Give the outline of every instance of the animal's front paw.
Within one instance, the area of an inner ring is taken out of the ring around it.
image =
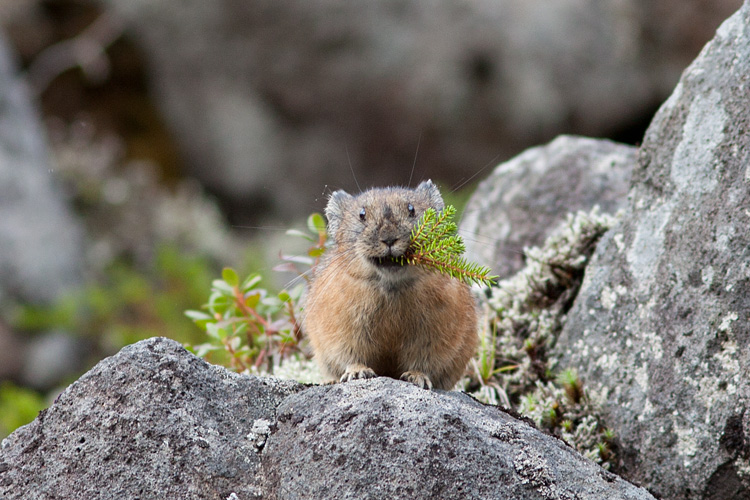
[[[408,371],[403,373],[400,377],[400,379],[414,384],[421,388],[430,390],[433,386],[432,382],[427,375],[421,372],[417,371]]]
[[[364,365],[360,364],[353,364],[346,367],[344,374],[340,377],[340,382],[345,382],[356,379],[364,379],[373,378],[377,376],[375,372],[370,368]]]

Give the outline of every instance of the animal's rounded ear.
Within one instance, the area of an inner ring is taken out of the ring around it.
[[[426,195],[429,201],[429,205],[439,211],[443,210],[444,204],[442,197],[436,185],[430,180],[427,180],[422,182],[417,186],[416,191],[422,193]]]
[[[330,195],[328,203],[325,209],[325,214],[328,220],[328,228],[329,234],[333,235],[337,232],[339,225],[347,206],[348,202],[354,198],[351,195],[342,190],[337,190]]]

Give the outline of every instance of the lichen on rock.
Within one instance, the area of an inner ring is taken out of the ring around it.
[[[616,221],[615,217],[600,213],[597,206],[592,211],[569,214],[565,222],[547,238],[543,246],[525,249],[527,266],[514,276],[500,282],[497,287],[488,289],[487,307],[488,327],[478,358],[474,361],[475,375],[464,383],[464,388],[474,388],[472,394],[479,399],[491,403],[500,403],[530,417],[541,427],[565,439],[585,455],[606,466],[612,456],[611,439],[607,437],[607,430],[598,413],[599,395],[578,387],[581,383],[573,373],[556,378],[555,373],[561,370],[555,358],[548,356],[562,328],[567,312],[579,289],[585,268],[598,240]],[[478,368],[490,364],[489,371]],[[577,386],[568,392],[568,386]]]

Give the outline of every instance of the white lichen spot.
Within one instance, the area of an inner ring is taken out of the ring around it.
[[[640,388],[642,392],[647,393],[649,389],[649,378],[648,369],[646,365],[641,365],[637,367],[636,366],[634,379]]]
[[[639,415],[638,414],[637,420],[642,421],[651,416],[654,412],[654,407],[648,398],[647,397],[643,408],[643,409]]]
[[[736,234],[736,230],[735,226],[725,226],[719,227],[716,231],[716,243],[715,245],[717,249],[723,252],[729,251],[729,246],[731,242],[734,238]]]
[[[609,287],[610,286],[605,285],[601,291],[600,302],[602,306],[610,312],[615,306],[617,301],[618,296],[616,292]]]
[[[606,370],[610,370],[614,366],[616,366],[618,362],[618,354],[615,352],[607,354],[607,353],[600,356],[596,361],[596,365]]]
[[[619,234],[614,235],[613,240],[620,253],[624,251],[625,246],[624,241],[624,235],[621,233],[617,233]]]
[[[587,343],[580,352],[581,352],[581,356],[584,358],[588,358],[589,356],[589,347]]]
[[[739,477],[746,480],[750,478],[750,461],[744,458],[740,457],[735,460],[733,464],[737,473]]]
[[[709,370],[708,363],[701,363],[699,367],[691,366],[683,366],[677,362],[675,371],[682,374],[685,382],[697,391],[691,409],[693,413],[704,412],[704,421],[710,425],[714,417],[712,411],[722,408],[726,408],[732,398],[731,396],[736,390],[736,386],[731,388],[732,394],[728,386],[722,390],[722,382],[732,378],[739,384],[739,373],[731,371],[727,373],[718,374],[715,366]],[[730,370],[739,370],[739,366],[735,361],[736,366]]]
[[[665,229],[671,217],[672,203],[665,203],[660,206],[655,206],[643,214],[636,229],[634,239],[626,255],[626,259],[629,265],[630,271],[634,278],[639,292],[644,292],[648,290],[657,273],[657,267],[664,252],[664,245]]]
[[[650,316],[652,311],[656,305],[656,298],[653,294],[647,303],[643,304],[638,304],[636,312],[637,312],[639,318],[643,320],[648,319]]]
[[[661,338],[654,332],[647,332],[643,334],[643,338],[648,344],[650,348],[650,352],[649,357],[654,360],[659,361],[664,353],[664,351],[661,346]]]
[[[697,454],[698,448],[698,444],[694,434],[693,428],[688,426],[684,427],[675,421],[673,427],[674,431],[677,436],[677,451],[679,455],[683,457],[683,463],[685,467],[689,467],[692,462],[692,458]]]
[[[714,274],[714,270],[712,266],[709,266],[701,270],[701,277],[702,281],[707,288],[709,288],[713,282]]]
[[[735,377],[739,374],[740,370],[738,355],[737,356],[738,349],[737,344],[734,338],[730,338],[721,343],[721,350],[714,355],[714,358],[721,364],[723,371],[722,378]]]
[[[731,312],[725,316],[722,320],[718,328],[721,331],[725,332],[732,333],[731,327],[733,322],[740,318],[736,312]]]
[[[250,433],[247,435],[247,439],[251,441],[256,450],[259,451],[263,448],[271,431],[271,422],[266,419],[256,419],[253,423]]]
[[[713,191],[718,182],[718,166],[715,154],[716,148],[724,142],[724,130],[728,117],[724,109],[720,92],[713,90],[706,96],[698,94],[690,107],[686,121],[682,128],[684,136],[676,148],[672,159],[671,178],[678,191],[690,194],[694,196]]]

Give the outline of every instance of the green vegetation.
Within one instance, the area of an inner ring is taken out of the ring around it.
[[[151,269],[141,269],[126,260],[117,260],[106,267],[97,281],[80,291],[66,295],[50,307],[24,305],[17,308],[13,323],[15,329],[23,331],[39,331],[55,329],[62,329],[90,339],[95,348],[93,362],[102,356],[113,353],[128,344],[154,336],[169,336],[181,342],[188,343],[200,341],[202,337],[184,316],[183,311],[203,299],[206,290],[210,285],[216,267],[207,259],[182,252],[174,246],[163,244],[157,249]]]
[[[0,385],[0,438],[4,438],[19,426],[29,423],[35,418],[39,412],[47,406],[47,403],[43,397],[34,391],[17,386],[9,381],[3,381]]]
[[[474,283],[489,286],[496,280],[497,276],[489,276],[490,269],[467,261],[462,255],[465,251],[465,246],[461,237],[457,235],[457,226],[453,219],[456,213],[454,206],[449,205],[439,212],[432,208],[426,210],[411,233],[411,244],[407,253],[402,260],[411,265],[418,265],[433,269],[469,284]]]
[[[261,275],[255,272],[242,281],[234,269],[224,268],[221,279],[213,281],[209,298],[202,311],[189,310],[184,313],[209,337],[206,342],[187,347],[195,354],[238,371],[266,374],[276,374],[290,364],[310,361],[301,350],[302,331],[298,316],[305,283],[298,283],[289,290],[283,290],[275,294],[259,286],[262,280]],[[281,271],[295,271],[303,281],[324,253],[327,236],[325,220],[320,214],[314,213],[308,219],[308,232],[289,230],[287,234],[305,239],[310,245],[305,256],[283,256],[284,263],[274,269]],[[315,382],[316,376],[309,374],[300,378]],[[308,372],[314,372],[313,367],[301,367]]]

